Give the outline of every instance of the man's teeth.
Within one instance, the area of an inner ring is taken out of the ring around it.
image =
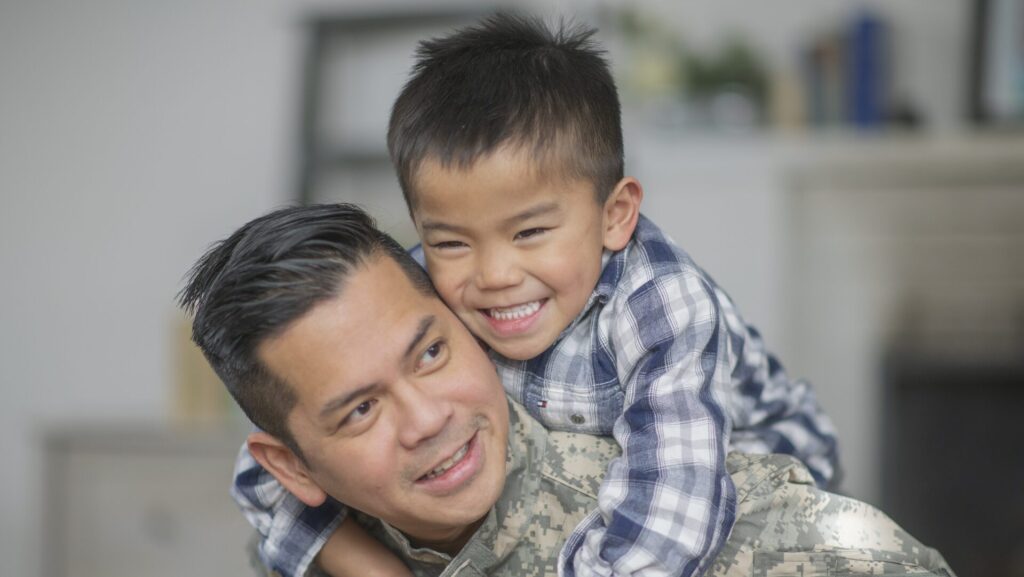
[[[518,319],[527,317],[537,312],[541,306],[541,301],[535,301],[512,307],[502,308],[492,308],[488,311],[490,316],[498,320],[505,321]]]
[[[443,474],[450,469],[462,459],[467,453],[470,445],[467,443],[448,459],[441,464],[426,475],[426,479],[431,479]]]

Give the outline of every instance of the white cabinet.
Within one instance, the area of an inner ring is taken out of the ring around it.
[[[48,433],[46,444],[46,487],[44,547],[44,574],[50,577],[156,577],[188,575],[251,575],[244,546],[253,533],[229,495],[234,458],[246,432],[241,430],[184,430],[155,426],[70,427]]]

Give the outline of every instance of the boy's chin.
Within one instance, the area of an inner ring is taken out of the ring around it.
[[[502,341],[494,339],[484,340],[485,344],[501,356],[511,360],[520,361],[526,361],[534,358],[546,351],[550,344],[525,342],[514,342]]]
[[[541,324],[537,326],[527,334],[506,337],[496,334],[481,315],[473,315],[468,318],[459,315],[463,323],[484,347],[507,359],[518,361],[526,361],[534,358],[544,353],[553,343],[560,331],[550,334],[550,328]]]

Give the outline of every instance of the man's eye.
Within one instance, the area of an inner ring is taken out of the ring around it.
[[[429,367],[438,361],[442,356],[445,350],[445,343],[442,341],[437,341],[424,350],[417,364],[417,370]]]
[[[537,227],[539,228],[532,228],[521,231],[515,235],[515,239],[519,240],[534,237],[544,233],[549,229]]]
[[[371,399],[361,403],[352,410],[346,417],[342,423],[344,425],[360,421],[365,418],[370,414],[377,403],[377,400]]]

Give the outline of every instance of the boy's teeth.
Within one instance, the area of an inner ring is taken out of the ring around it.
[[[512,307],[502,308],[495,308],[489,309],[489,315],[493,318],[504,321],[513,320],[527,317],[538,311],[541,305],[540,301],[535,301]]]
[[[460,461],[468,452],[469,445],[468,443],[461,448],[451,457],[442,463],[425,476],[428,479],[432,479],[444,473]]]

